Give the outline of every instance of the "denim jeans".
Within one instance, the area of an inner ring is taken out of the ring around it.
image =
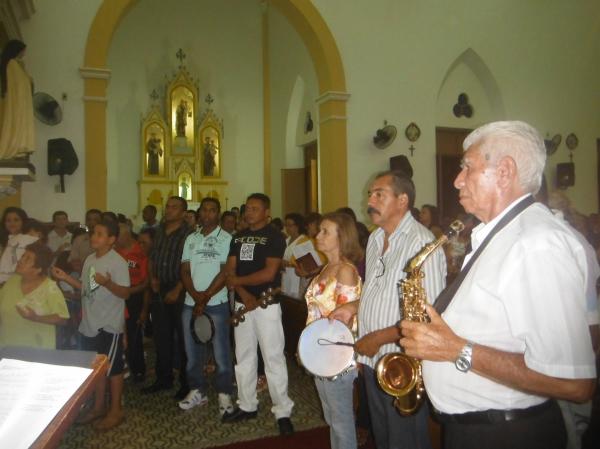
[[[322,406],[325,419],[330,428],[330,443],[332,449],[356,449],[357,445],[356,434],[355,420],[353,404],[353,385],[357,375],[357,370],[355,369],[350,372],[332,381],[315,378],[315,382]]]
[[[230,313],[228,302],[214,306],[206,306],[204,312],[213,320],[215,331],[212,341],[208,344],[196,343],[191,334],[190,324],[193,313],[193,306],[183,305],[182,322],[184,334],[185,348],[187,356],[187,380],[190,389],[199,389],[202,394],[206,394],[208,387],[208,382],[204,370],[206,363],[208,351],[208,345],[212,344],[216,365],[216,389],[218,393],[233,394],[233,370],[230,341]]]

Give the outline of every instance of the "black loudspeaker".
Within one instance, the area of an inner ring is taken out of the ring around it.
[[[48,175],[59,175],[61,180],[61,192],[64,192],[64,174],[72,175],[78,167],[78,159],[74,149],[70,141],[64,138],[48,139]]]
[[[390,170],[400,171],[407,175],[408,177],[412,179],[413,173],[413,169],[408,159],[405,155],[400,155],[389,158]]]
[[[561,163],[557,164],[556,168],[557,172],[557,187],[562,189],[569,187],[574,186],[575,182],[575,172],[574,163],[571,162],[567,163]]]

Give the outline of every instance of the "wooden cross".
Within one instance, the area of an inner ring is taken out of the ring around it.
[[[206,96],[205,101],[208,105],[209,109],[214,100],[210,93]]]
[[[182,49],[181,48],[177,51],[176,55],[177,59],[181,60],[180,61],[180,65],[183,65],[183,60],[184,60],[186,56]]]
[[[414,152],[416,148],[411,144],[411,147],[410,145],[409,149],[411,153],[411,157],[412,157]]]

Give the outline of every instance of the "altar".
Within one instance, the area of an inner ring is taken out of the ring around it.
[[[219,198],[223,208],[227,207],[227,192],[228,182],[223,180],[223,171],[221,153],[223,149],[224,129],[222,120],[216,115],[211,106],[215,99],[208,93],[204,97],[205,108],[200,112],[201,90],[198,81],[194,80],[183,63],[185,55],[180,48],[177,55],[180,60],[179,69],[165,85],[151,93],[152,104],[141,122],[140,151],[140,161],[141,175],[138,184],[139,198],[138,211],[149,204],[156,206],[159,211],[163,211],[169,196],[182,196],[193,205],[198,203],[205,197]]]

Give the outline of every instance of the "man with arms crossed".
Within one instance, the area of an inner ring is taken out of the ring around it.
[[[423,374],[426,388],[439,420],[445,425],[445,445],[447,449],[491,448],[564,449],[566,442],[564,423],[554,398],[580,402],[587,400],[593,395],[596,374],[591,341],[586,320],[585,289],[587,268],[584,249],[567,225],[556,217],[542,204],[533,202],[532,196],[539,189],[546,156],[543,140],[535,129],[523,122],[495,122],[477,129],[465,139],[462,169],[455,181],[463,207],[483,222],[472,233],[473,252],[468,255],[457,279],[436,301],[436,308],[443,312],[442,316],[429,306],[430,324],[402,322],[400,343],[409,355],[423,360]]]

